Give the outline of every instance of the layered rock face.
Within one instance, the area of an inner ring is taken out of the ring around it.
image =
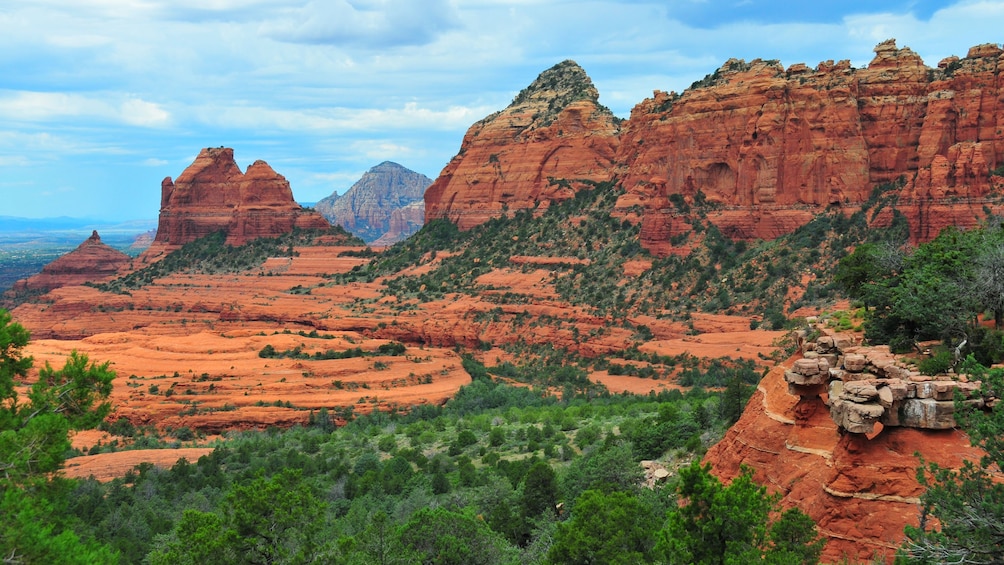
[[[875,185],[904,178],[897,207],[906,214],[915,240],[930,239],[947,224],[973,225],[991,189],[990,172],[1004,157],[999,69],[1002,50],[994,44],[972,48],[965,59],[949,59],[933,70],[908,48],[899,49],[892,39],[875,47],[876,56],[866,69],[852,69],[847,61],[821,63],[813,70],[800,63],[785,69],[775,61],[730,61],[682,95],[659,92],[636,107],[625,127],[617,159],[626,191],[622,205],[645,205],[642,235],[644,245],[657,250],[684,227],[678,220],[679,208],[670,204],[670,195],[680,195],[687,204],[701,200],[712,205],[707,217],[726,234],[735,238],[773,238],[793,230],[830,205],[852,211],[868,199]]]
[[[917,481],[916,472],[922,460],[958,469],[964,460],[976,461],[982,455],[955,426],[953,396],[955,389],[972,396],[979,387],[961,377],[920,375],[916,370],[893,357],[885,347],[861,347],[851,335],[831,334],[803,344],[802,355],[772,369],[762,380],[740,419],[708,453],[706,459],[721,478],[728,480],[738,475],[744,465],[754,470],[754,478],[782,497],[783,506],[797,506],[815,520],[819,532],[828,539],[822,561],[870,562],[875,556],[888,560],[902,543],[905,525],[917,526],[921,512],[920,498],[926,487]]]
[[[318,202],[314,208],[333,225],[339,225],[368,243],[379,245],[389,245],[406,238],[420,229],[424,222],[424,192],[433,181],[425,175],[410,170],[394,162],[383,162],[368,171],[341,196],[334,194]]]
[[[235,162],[232,148],[204,148],[193,163],[174,181],[169,177],[163,180],[161,208],[156,238],[144,257],[156,255],[217,231],[226,231],[228,244],[239,245],[256,238],[276,236],[296,228],[327,228],[330,224],[319,214],[305,210],[295,202],[288,181],[263,161],[257,160],[243,173]]]
[[[60,287],[78,285],[91,282],[100,282],[129,268],[132,260],[129,256],[103,243],[97,231],[93,231],[92,235],[74,250],[63,255],[47,265],[37,274],[14,284],[9,292],[11,297],[19,293],[34,293],[41,294]]]
[[[1004,211],[988,198],[1002,178],[990,175],[1004,160],[1004,115],[1002,111],[1001,48],[993,44],[972,47],[965,58],[948,57],[935,68],[927,67],[916,53],[889,40],[875,47],[875,56],[867,68],[855,69],[846,61],[784,67],[778,61],[732,60],[682,94],[659,92],[635,106],[627,123],[620,124],[596,102],[595,90],[580,67],[568,61],[545,72],[506,109],[471,126],[458,153],[426,194],[426,219],[447,218],[465,229],[510,210],[534,207],[565,198],[582,185],[576,179],[603,180],[617,178],[626,192],[617,203],[625,218],[641,222],[642,245],[659,254],[671,252],[670,238],[688,230],[695,206],[727,236],[738,239],[771,239],[793,231],[827,209],[838,208],[848,215],[861,208],[877,185],[900,180],[897,208],[907,217],[914,241],[932,239],[945,225],[972,226],[988,213]],[[888,212],[871,220],[877,225],[885,225],[893,218]]]
[[[580,181],[602,181],[610,178],[618,145],[618,121],[609,110],[598,103],[598,93],[586,73],[574,61],[565,61],[544,72],[504,110],[489,116],[471,126],[464,137],[459,154],[451,160],[425,194],[425,221],[446,218],[465,230],[508,212],[535,208],[570,198],[583,185]]]

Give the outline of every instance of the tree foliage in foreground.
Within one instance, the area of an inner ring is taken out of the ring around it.
[[[932,462],[918,471],[918,480],[928,488],[922,496],[922,512],[919,528],[908,527],[902,562],[925,564],[945,563],[984,564],[1004,562],[1004,485],[998,480],[1004,465],[1004,408],[999,401],[990,411],[976,410],[957,399],[956,404],[956,419],[967,432],[973,445],[987,452],[978,462],[965,461],[961,470],[946,469]],[[1004,393],[1004,369],[996,368],[988,370],[968,357],[961,370],[983,381],[983,397],[1001,398]]]
[[[714,565],[756,563],[796,565],[818,563],[824,542],[817,533],[811,519],[798,509],[789,509],[772,521],[771,516],[778,512],[778,496],[767,494],[766,488],[753,482],[751,471],[746,470],[726,486],[710,473],[710,467],[695,461],[692,465],[681,469],[676,495],[686,502],[675,511],[669,513],[666,525],[660,532],[655,550],[668,564]]]
[[[94,428],[112,408],[106,400],[111,391],[111,382],[115,375],[106,364],[90,363],[86,355],[73,352],[62,369],[55,370],[47,362],[23,401],[17,391],[33,365],[33,359],[22,353],[29,340],[28,332],[4,310],[0,310],[0,517],[0,558],[9,563],[107,563],[118,562],[115,553],[103,545],[77,537],[66,511],[70,485],[53,474],[61,468],[70,445],[68,431]]]

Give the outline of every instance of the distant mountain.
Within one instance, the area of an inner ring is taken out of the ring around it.
[[[432,183],[432,179],[392,162],[387,161],[379,164],[368,171],[342,195],[333,194],[317,203],[314,208],[333,224],[339,225],[368,243],[379,245],[388,245],[407,238],[424,224],[424,203],[423,196],[426,189]]]

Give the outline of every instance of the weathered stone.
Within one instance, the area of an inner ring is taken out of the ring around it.
[[[874,424],[879,421],[885,411],[883,407],[874,403],[867,403],[849,402],[843,398],[835,399],[831,396],[830,400],[831,416],[836,424],[852,433],[871,433],[874,428]]]
[[[824,336],[819,337],[816,341],[816,351],[823,353],[827,353],[831,352],[835,350],[833,337],[829,336]]]
[[[867,360],[865,356],[857,353],[848,353],[843,356],[843,368],[847,371],[854,373],[859,373],[863,371],[867,364]]]
[[[892,401],[900,401],[905,399],[910,395],[912,387],[905,381],[898,379],[891,379],[886,383],[886,387],[892,396]]]
[[[789,384],[803,386],[812,386],[826,383],[829,379],[829,374],[819,372],[809,375],[805,375],[792,371],[785,371],[784,376],[785,379]]]
[[[907,399],[900,403],[899,412],[899,419],[900,425],[905,426],[929,429],[952,429],[956,424],[954,417],[954,403],[950,401],[939,401],[932,398],[916,398],[914,399]]]
[[[878,397],[880,405],[887,409],[891,408],[894,401],[894,395],[892,391],[889,387],[882,387],[877,389],[878,393]]]
[[[842,334],[838,334],[833,336],[834,342],[834,347],[838,350],[843,351],[850,347],[852,347],[854,343],[854,339],[849,336]]]
[[[843,397],[853,402],[857,402],[861,403],[868,402],[874,399],[878,396],[878,391],[874,385],[867,381],[852,381],[844,384],[843,391]]]
[[[808,376],[816,375],[820,373],[828,373],[830,365],[825,358],[817,357],[807,358],[796,360],[793,366],[792,371],[801,375]]]
[[[830,353],[823,354],[819,357],[827,362],[828,367],[835,367],[839,366],[840,355],[834,351]]]
[[[788,387],[788,391],[790,395],[809,398],[820,396],[828,391],[828,385],[825,381],[817,384],[797,384],[789,382]]]
[[[865,372],[857,373],[845,372],[843,380],[846,382],[878,380],[879,378],[878,376],[871,373]]]

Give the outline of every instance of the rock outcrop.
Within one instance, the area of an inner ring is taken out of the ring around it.
[[[14,299],[19,295],[32,294],[42,294],[60,287],[100,282],[112,277],[129,268],[132,260],[128,255],[103,243],[97,231],[93,231],[92,235],[71,252],[65,254],[43,267],[41,272],[26,279],[16,282],[4,296],[5,302]]]
[[[739,421],[727,432],[725,438],[709,450],[705,460],[724,481],[739,475],[744,466],[754,470],[754,479],[782,497],[782,506],[800,508],[816,522],[818,530],[827,540],[823,562],[870,562],[877,557],[887,561],[903,542],[905,525],[917,526],[920,515],[920,498],[926,487],[917,481],[917,471],[922,459],[949,468],[959,468],[965,460],[979,460],[980,451],[970,446],[966,435],[953,427],[950,398],[954,387],[969,392],[975,385],[946,377],[922,377],[882,348],[863,348],[848,336],[835,334],[805,345],[803,354],[772,369],[762,380]]]
[[[573,61],[565,61],[545,71],[504,110],[489,116],[471,126],[464,137],[460,151],[446,166],[425,195],[425,220],[446,218],[465,230],[508,212],[541,207],[570,198],[586,183],[608,180],[612,173],[618,145],[619,120],[605,107],[598,103],[598,93],[583,69]]]
[[[321,200],[315,205],[315,209],[333,225],[339,225],[368,243],[379,245],[389,245],[406,238],[420,229],[424,222],[424,192],[433,181],[425,175],[410,170],[394,162],[383,162],[368,171],[342,195],[333,194]]]
[[[957,392],[974,405],[983,406],[983,399],[979,397],[980,383],[969,382],[964,376],[949,375],[927,376],[889,354],[888,346],[864,347],[853,346],[850,339],[823,335],[816,341],[803,344],[804,357],[794,362],[792,368],[783,374],[791,395],[814,399],[825,393],[831,416],[838,427],[851,433],[871,434],[888,426],[941,430],[955,428],[954,399]]]
[[[846,61],[784,67],[777,61],[733,59],[682,94],[657,91],[633,109],[629,120],[622,124],[597,103],[597,94],[583,70],[569,60],[545,72],[506,109],[471,126],[458,152],[426,194],[426,219],[448,218],[464,230],[508,211],[544,206],[570,196],[586,181],[618,180],[625,191],[617,206],[626,219],[641,222],[642,245],[659,254],[672,252],[671,237],[689,230],[697,212],[733,239],[771,239],[795,230],[826,210],[837,209],[850,215],[868,201],[877,186],[893,182],[897,209],[906,216],[914,242],[932,239],[945,225],[973,226],[989,213],[1004,212],[991,198],[1004,179],[991,173],[1004,162],[1004,91],[1001,84],[1002,48],[992,43],[971,48],[965,58],[946,58],[936,68],[928,67],[916,53],[889,40],[877,45],[874,58],[866,68],[855,69]],[[894,217],[888,209],[870,219],[876,226],[888,225]]]
[[[239,245],[259,237],[270,237],[289,232],[295,227],[308,228],[326,228],[330,225],[320,214],[305,210],[294,201],[289,182],[263,161],[257,160],[243,173],[236,163],[232,148],[204,148],[193,163],[174,181],[168,176],[162,183],[162,200],[156,239],[142,258],[151,258],[217,231],[226,231],[228,244]]]

